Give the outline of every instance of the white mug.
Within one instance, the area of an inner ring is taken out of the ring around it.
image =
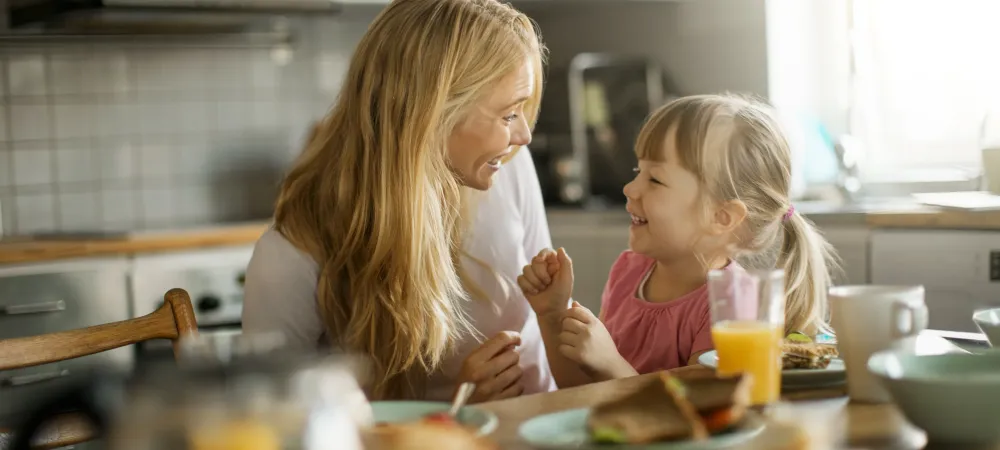
[[[873,353],[890,348],[901,349],[905,345],[911,345],[916,339],[904,339],[918,334],[927,327],[928,313],[924,299],[924,286],[838,286],[830,289],[828,297],[831,311],[831,319],[837,342],[838,350],[846,368],[849,396],[854,402],[883,403],[891,401],[890,395],[879,382],[867,369],[867,361]]]

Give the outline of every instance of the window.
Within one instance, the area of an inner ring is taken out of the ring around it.
[[[947,167],[976,168],[980,166],[980,131],[985,117],[990,116],[988,131],[999,137],[993,142],[1000,142],[1000,27],[1000,0],[854,0],[851,7],[852,23],[851,37],[853,62],[851,132],[863,141],[867,150],[866,175],[878,172]]]

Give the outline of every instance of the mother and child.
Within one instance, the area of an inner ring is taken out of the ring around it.
[[[499,0],[394,0],[377,16],[357,46],[335,105],[314,131],[281,185],[272,227],[258,240],[247,272],[243,317],[244,333],[282,332],[291,346],[342,350],[368,356],[373,366],[369,394],[373,399],[402,398],[448,399],[460,382],[476,382],[473,402],[502,399],[600,380],[686,365],[712,346],[705,283],[709,269],[743,270],[735,258],[751,255],[787,270],[787,330],[813,334],[825,328],[829,246],[789,204],[790,161],[788,143],[766,106],[730,96],[694,96],[675,101],[656,111],[642,131],[636,150],[640,162],[635,178],[624,190],[633,222],[627,250],[612,267],[598,316],[572,302],[572,262],[564,250],[553,251],[538,179],[527,147],[538,112],[546,50],[532,20]]]

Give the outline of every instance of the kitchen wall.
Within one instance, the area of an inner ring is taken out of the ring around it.
[[[129,46],[80,42],[24,46],[5,44],[0,48],[0,204],[6,234],[61,230],[134,230],[253,219],[268,217],[282,171],[296,154],[311,122],[324,113],[333,99],[351,51],[372,17],[373,13],[299,23],[300,39],[287,65],[275,58],[271,48],[227,45],[212,49],[212,40],[194,41],[199,45]]]
[[[728,91],[751,93],[763,96],[768,95],[768,66],[765,0],[700,0],[696,1],[668,1],[616,2],[608,4],[587,3],[558,9],[535,6],[525,6],[527,10],[538,22],[551,53],[550,62],[553,67],[565,67],[575,54],[583,52],[609,52],[645,56],[662,65],[677,92],[681,94],[710,93]]]
[[[207,40],[199,47],[152,47],[62,43],[39,46],[0,45],[0,209],[6,234],[61,230],[137,230],[267,218],[281,174],[298,151],[308,127],[332,102],[351,51],[376,11],[371,10],[330,19],[315,19],[299,24],[301,35],[291,62],[283,66],[268,48],[209,48]],[[551,52],[551,66],[564,67],[573,55],[587,50],[647,55],[664,66],[678,94],[727,91],[768,94],[764,0],[700,0],[696,2],[617,2],[610,4],[527,3],[524,8],[538,21]]]

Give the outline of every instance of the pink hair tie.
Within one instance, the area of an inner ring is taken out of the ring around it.
[[[783,222],[787,222],[792,216],[794,214],[795,210],[794,206],[790,205],[788,210],[787,211],[784,215],[782,219]]]

